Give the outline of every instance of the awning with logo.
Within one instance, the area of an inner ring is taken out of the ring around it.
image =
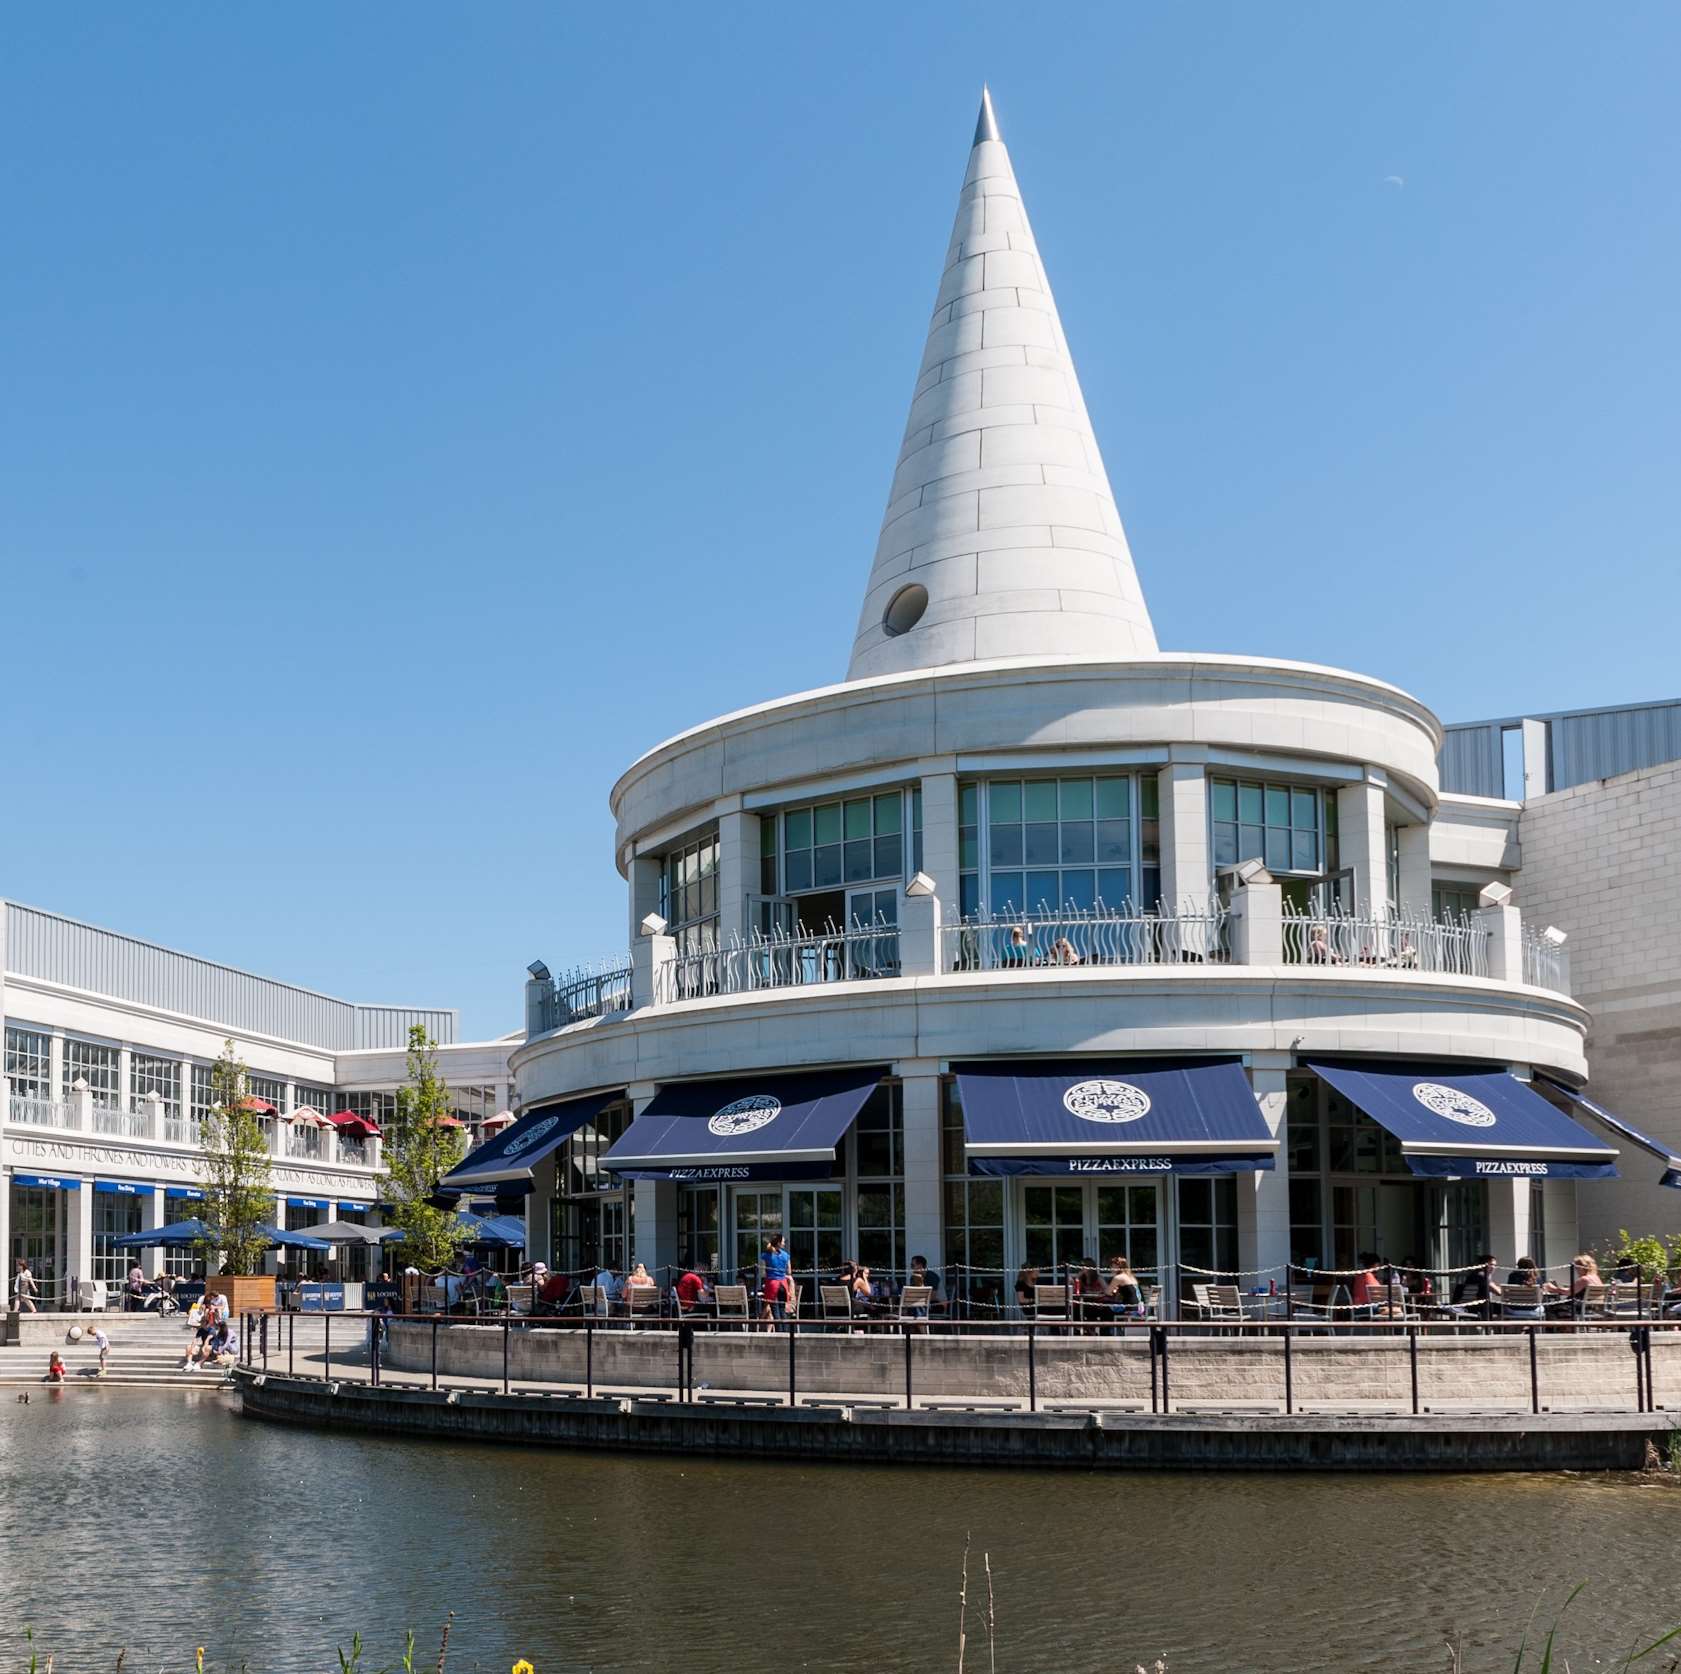
[[[1414,1175],[1439,1178],[1615,1178],[1617,1151],[1600,1142],[1509,1071],[1473,1071],[1433,1064],[1373,1067],[1315,1060],[1306,1065],[1401,1142],[1403,1160]]]
[[[1636,1128],[1625,1119],[1609,1111],[1585,1094],[1548,1077],[1541,1077],[1544,1083],[1564,1097],[1585,1116],[1657,1159],[1664,1166],[1660,1184],[1666,1187],[1681,1188],[1681,1158],[1673,1149]]]
[[[881,1080],[885,1070],[876,1066],[821,1073],[769,1073],[748,1078],[664,1085],[604,1159],[608,1169],[622,1177],[690,1182],[811,1179],[831,1176],[836,1147]]]
[[[1211,1174],[1273,1170],[1278,1144],[1261,1113],[1242,1066],[1234,1060],[1136,1059],[1047,1064],[1033,1062],[957,1064],[955,1068],[966,1134],[965,1150],[971,1172],[989,1175],[1099,1175]]]
[[[622,1087],[570,1099],[542,1104],[523,1114],[516,1122],[473,1150],[439,1184],[440,1192],[479,1192],[500,1182],[532,1179],[535,1166],[609,1105],[624,1098]]]

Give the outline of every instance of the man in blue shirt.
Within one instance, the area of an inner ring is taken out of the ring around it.
[[[761,1262],[763,1277],[763,1295],[762,1318],[766,1320],[783,1320],[786,1315],[786,1304],[790,1295],[791,1261],[781,1234],[772,1234],[764,1249]]]

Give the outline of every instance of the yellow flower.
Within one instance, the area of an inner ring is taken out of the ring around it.
[[[196,1648],[196,1655],[195,1660],[196,1674],[203,1674],[205,1648],[202,1646]]]
[[[513,1665],[511,1674],[536,1674],[534,1667],[530,1662],[522,1658]]]

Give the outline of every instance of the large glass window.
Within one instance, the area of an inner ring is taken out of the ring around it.
[[[790,895],[837,888],[844,884],[900,879],[904,873],[903,796],[898,790],[785,810],[781,816],[783,837],[783,892]]]
[[[903,1127],[901,1086],[895,1081],[877,1087],[853,1124],[856,1189],[857,1240],[856,1259],[876,1272],[902,1277],[906,1270]]]
[[[1229,1275],[1237,1268],[1236,1186],[1232,1175],[1178,1178],[1179,1231],[1179,1258],[1182,1263]],[[1189,1275],[1187,1284],[1200,1276]]]
[[[67,1036],[64,1045],[61,1098],[69,1101],[76,1081],[85,1080],[90,1088],[95,1105],[110,1109],[119,1108],[121,1101],[119,1048]]]
[[[721,1188],[704,1186],[679,1186],[677,1196],[678,1260],[683,1269],[692,1268],[709,1275],[717,1276],[722,1252],[721,1229]]]
[[[1259,857],[1273,873],[1320,873],[1329,869],[1321,840],[1326,796],[1316,789],[1283,784],[1216,778],[1211,781],[1211,805],[1214,864],[1220,867]]]
[[[1433,883],[1432,888],[1432,914],[1438,919],[1466,916],[1480,909],[1480,886],[1476,884],[1460,883]]]
[[[1083,911],[1141,903],[1144,893],[1139,850],[1141,808],[1137,782],[1131,775],[987,781],[984,787],[965,786],[960,789],[960,873],[970,858],[980,867],[979,844],[965,840],[979,835],[984,810],[988,905],[995,914]],[[1159,895],[1159,828],[1152,804],[1155,890]],[[978,886],[964,893],[978,902]]]
[[[157,1057],[136,1052],[131,1054],[130,1067],[131,1107],[139,1110],[150,1094],[156,1093],[161,1101],[161,1114],[167,1123],[179,1123],[181,1108],[180,1064],[178,1060]]]
[[[559,1194],[554,1206],[551,1261],[561,1271],[587,1283],[604,1262],[623,1270],[628,1257],[629,1191],[603,1166],[606,1154],[628,1128],[632,1111],[626,1100],[610,1104],[570,1136],[557,1154]]]
[[[164,1248],[164,1270],[177,1277],[187,1277],[195,1273],[198,1267],[206,1262],[208,1252],[188,1246]],[[173,1225],[183,1221],[202,1217],[205,1206],[201,1199],[178,1197],[165,1197],[164,1225]]]
[[[50,1072],[51,1041],[48,1032],[7,1025],[5,1031],[5,1071],[12,1097],[46,1102],[52,1099]]]
[[[719,839],[715,831],[668,854],[662,871],[660,915],[668,921],[668,933],[676,939],[678,956],[713,951],[718,945],[719,906],[718,891]]]

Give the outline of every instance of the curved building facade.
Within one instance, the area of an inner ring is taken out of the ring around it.
[[[612,787],[618,865],[628,884],[629,953],[622,968],[529,985],[527,1039],[511,1056],[522,1121],[463,1165],[472,1185],[530,1191],[534,1242],[566,1270],[627,1261],[751,1271],[767,1233],[782,1230],[808,1280],[850,1258],[902,1277],[912,1256],[926,1256],[954,1298],[1007,1304],[1015,1269],[1124,1255],[1172,1287],[1209,1272],[1281,1277],[1285,1263],[1347,1268],[1362,1252],[1450,1267],[1493,1249],[1557,1260],[1574,1250],[1578,1199],[1630,1154],[1571,1101],[1586,1078],[1586,1013],[1570,998],[1562,954],[1509,901],[1516,806],[1440,790],[1441,724],[1409,694],[1359,673],[1273,659],[1161,652],[991,101],[981,112],[845,681],[704,722],[646,752]]]

